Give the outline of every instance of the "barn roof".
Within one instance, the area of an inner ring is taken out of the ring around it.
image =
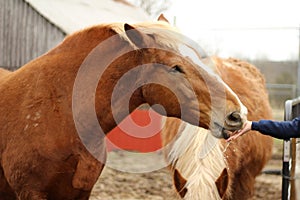
[[[141,9],[133,6],[128,3],[124,0],[50,0],[23,0],[28,3],[44,17],[52,23],[58,27],[67,34],[69,34],[73,32],[89,26],[101,23],[119,22],[123,22],[134,23],[144,21],[149,21],[150,17]]]

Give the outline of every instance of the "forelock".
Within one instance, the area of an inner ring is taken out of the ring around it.
[[[174,27],[169,25],[168,23],[160,21],[156,21],[158,22],[147,22],[135,24],[133,25],[136,29],[145,34],[151,35],[155,40],[156,43],[163,48],[174,49],[172,50],[179,51],[178,46],[184,39],[177,28]],[[120,34],[123,39],[127,41],[134,47],[134,45],[124,33],[125,32],[124,28],[124,24],[120,23],[115,23],[110,25],[111,29],[113,29],[116,33]]]

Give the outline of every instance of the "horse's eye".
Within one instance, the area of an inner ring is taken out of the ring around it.
[[[176,65],[171,68],[171,72],[178,72],[176,73],[180,72],[178,73],[183,73],[185,72],[181,69],[183,68],[177,65]]]

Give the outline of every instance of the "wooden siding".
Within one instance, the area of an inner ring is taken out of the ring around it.
[[[65,34],[36,11],[28,4],[22,0],[0,0],[0,66],[11,70],[15,70],[33,59],[43,54],[63,40]]]

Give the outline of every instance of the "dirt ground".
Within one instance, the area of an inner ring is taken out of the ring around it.
[[[168,170],[164,168],[148,173],[131,173],[121,172],[110,167],[106,167],[94,188],[90,199],[93,200],[148,200],[171,200],[178,199],[174,191],[171,178]],[[263,173],[257,177],[255,187],[256,188],[255,195],[251,200],[277,200],[281,199],[281,175],[272,175]],[[265,170],[281,170],[281,161],[282,143],[276,140],[273,151],[273,157],[265,168]],[[138,163],[134,160],[133,163],[128,162],[124,164],[128,166]],[[125,155],[121,155],[121,157]]]

